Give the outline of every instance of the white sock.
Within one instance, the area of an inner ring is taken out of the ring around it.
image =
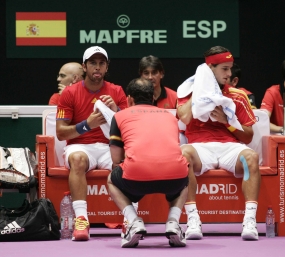
[[[181,212],[182,212],[180,208],[176,207],[171,207],[169,211],[168,218],[168,220],[172,220],[174,219],[178,222],[179,222],[181,214]]]
[[[199,217],[198,211],[196,205],[196,204],[194,201],[193,203],[185,204],[184,206],[188,219],[192,216]]]
[[[137,214],[137,213],[133,205],[129,205],[125,207],[122,212],[125,218],[128,222],[130,225],[134,220],[134,219],[138,217]]]
[[[72,203],[76,218],[80,216],[84,216],[87,221],[88,221],[87,208],[87,202],[83,200],[76,200],[78,201],[73,201],[73,203]]]
[[[245,203],[245,214],[244,219],[250,218],[254,218],[255,220],[257,208],[257,202],[253,201],[249,201]]]
[[[137,214],[138,206],[138,202],[136,203],[132,202],[132,204]],[[128,222],[127,218],[125,216],[124,218],[124,223],[127,224]]]
[[[138,202],[134,203],[133,201],[132,204],[136,211],[137,213],[138,207]]]

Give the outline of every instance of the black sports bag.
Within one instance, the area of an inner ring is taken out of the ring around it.
[[[43,199],[37,199],[30,203],[25,199],[21,207],[14,209],[0,206],[0,241],[30,241],[53,240],[60,240],[60,230],[59,219],[57,214],[52,203],[49,199],[41,198]]]

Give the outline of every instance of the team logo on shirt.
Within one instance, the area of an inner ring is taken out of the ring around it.
[[[91,103],[95,103],[97,101],[96,96],[91,102]]]
[[[63,109],[59,109],[57,113],[57,118],[60,118],[58,119],[63,118],[64,118],[65,112]]]

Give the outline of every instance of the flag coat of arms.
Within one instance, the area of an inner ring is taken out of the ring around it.
[[[66,46],[66,12],[16,12],[16,45],[19,46]]]

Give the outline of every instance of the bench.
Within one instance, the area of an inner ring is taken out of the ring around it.
[[[259,203],[257,213],[257,222],[264,223],[268,205],[272,205],[275,213],[277,232],[278,236],[285,236],[284,209],[284,172],[285,150],[285,136],[269,135],[269,123],[268,116],[263,115],[260,110],[256,110],[254,115],[263,117],[264,120],[267,116],[268,129],[264,135],[255,127],[255,137],[252,142],[260,156],[261,188],[259,198]],[[203,223],[241,223],[244,215],[245,204],[241,188],[242,179],[236,178],[229,172],[225,170],[210,170],[203,175],[197,177],[198,186],[197,195],[197,204],[200,214]],[[36,135],[36,149],[38,161],[39,182],[38,193],[39,198],[45,197],[51,199],[59,215],[60,202],[63,196],[63,192],[69,190],[68,183],[69,170],[59,163],[60,157],[56,149],[58,141],[55,135],[55,125],[53,125],[53,132],[47,135],[45,130],[42,135]],[[90,223],[99,223],[122,222],[123,216],[108,193],[106,180],[110,170],[91,170],[86,174],[88,187],[88,193],[87,197],[88,207],[88,212]],[[162,194],[154,194],[145,196],[140,202],[138,212],[146,223],[163,223],[167,220],[168,207]],[[50,111],[44,116],[43,114],[43,128],[46,128],[46,122],[49,116],[55,117],[55,111]],[[187,218],[183,211],[181,218],[181,223],[186,222]]]

